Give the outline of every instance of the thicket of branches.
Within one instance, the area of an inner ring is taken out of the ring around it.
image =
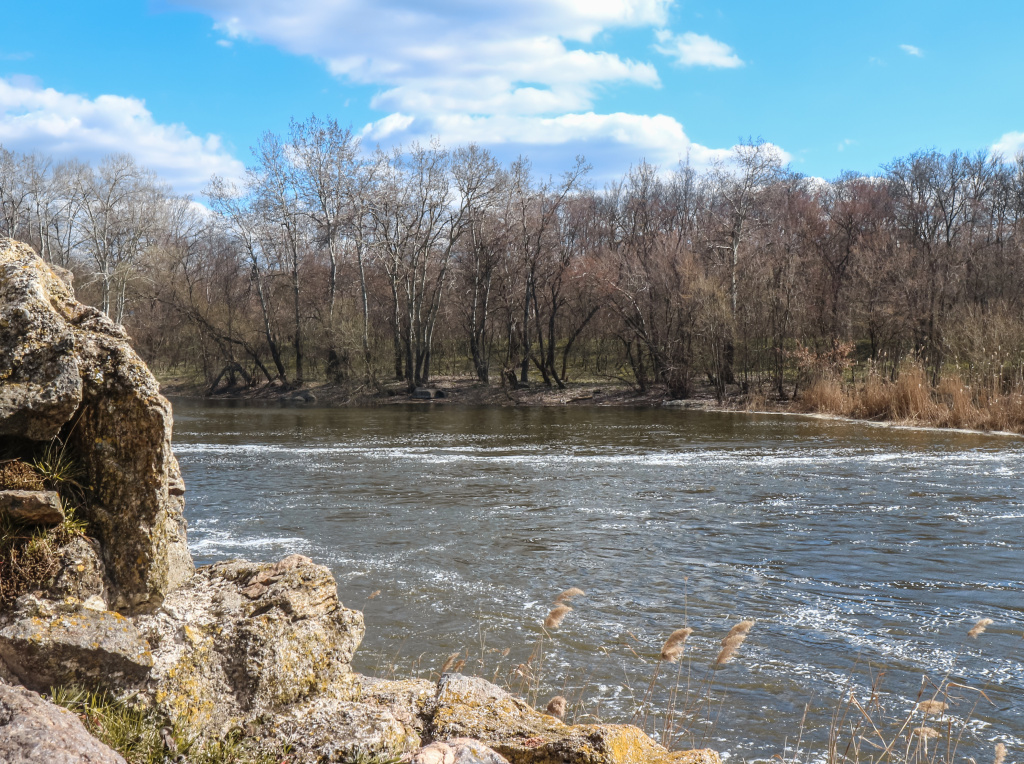
[[[720,398],[733,390],[758,390],[785,399],[816,376],[873,372],[889,378],[910,358],[936,380],[946,371],[1002,389],[1019,387],[1024,355],[1024,158],[924,151],[894,160],[873,177],[845,174],[830,182],[803,177],[786,168],[771,145],[752,141],[737,147],[731,160],[701,173],[686,165],[668,170],[641,163],[617,182],[595,190],[582,157],[558,178],[539,177],[526,158],[504,166],[483,148],[415,145],[392,151],[365,152],[349,129],[314,117],[291,126],[288,136],[263,135],[241,186],[214,177],[199,204],[177,195],[127,155],[111,156],[96,167],[0,150],[0,234],[27,241],[46,259],[75,272],[78,293],[126,325],[147,362],[165,373],[201,375],[208,385],[300,385],[316,378],[370,388],[397,378],[413,388],[438,375],[465,375],[513,386],[539,382],[560,388],[573,379],[621,379],[642,390],[661,384],[681,398],[708,384]]]

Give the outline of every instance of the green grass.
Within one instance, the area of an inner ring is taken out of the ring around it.
[[[172,760],[179,754],[185,755],[189,764],[278,764],[287,759],[287,751],[282,750],[278,755],[248,751],[245,739],[239,731],[216,740],[199,741],[186,735],[146,708],[113,697],[106,693],[85,691],[77,688],[62,687],[51,689],[50,700],[76,714],[91,734],[119,753],[131,764],[163,764],[168,757]],[[161,734],[162,729],[168,732],[175,748],[168,750]]]

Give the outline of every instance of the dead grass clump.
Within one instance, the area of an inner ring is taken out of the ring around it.
[[[974,429],[980,426],[984,418],[984,414],[976,404],[972,393],[959,374],[943,375],[936,387],[935,394],[944,411],[940,412],[937,423],[941,426],[964,429]]]
[[[830,414],[840,416],[850,416],[854,407],[854,402],[839,381],[830,377],[821,377],[812,382],[804,391],[801,396],[801,403],[805,410],[814,412]]]
[[[854,416],[870,419],[884,419],[890,417],[890,396],[887,383],[876,373],[872,372],[869,376],[860,390],[854,412]]]
[[[937,408],[931,396],[930,388],[923,368],[917,363],[904,366],[891,389],[890,411],[893,419],[919,421],[931,421],[936,418]]]
[[[36,491],[45,489],[43,478],[31,465],[19,460],[13,460],[0,463],[0,490],[23,490]]]
[[[71,508],[65,508],[69,515],[63,524],[50,528],[43,528],[20,525],[0,517],[0,611],[9,606],[20,596],[35,590],[46,589],[59,571],[62,564],[60,550],[78,535],[83,535],[83,525],[75,520]]]

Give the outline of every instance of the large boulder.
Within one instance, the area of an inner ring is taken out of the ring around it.
[[[90,490],[81,511],[91,534],[100,541],[113,607],[121,612],[140,612],[157,608],[164,596],[189,578],[194,570],[186,544],[180,471],[171,450],[171,407],[159,393],[157,381],[130,347],[125,330],[96,309],[75,301],[69,277],[44,263],[26,244],[0,239],[0,435],[30,442],[49,442],[60,435],[67,453],[83,471],[80,482]]]
[[[154,664],[144,691],[155,707],[175,723],[197,735],[218,735],[267,713],[271,715],[318,697],[348,700],[359,692],[349,663],[364,634],[362,613],[344,608],[337,598],[336,585],[328,569],[296,554],[275,564],[231,561],[200,568],[189,584],[168,595],[157,612],[136,617],[135,622],[152,647]]]
[[[0,764],[126,764],[124,758],[90,735],[81,722],[74,714],[42,699],[38,694],[25,689],[0,683]]]
[[[440,680],[432,710],[428,734],[434,740],[444,741],[462,738],[479,740],[516,764],[720,764],[718,754],[710,750],[671,752],[655,742],[640,729],[631,725],[567,725],[552,716],[538,712],[523,700],[480,678],[447,673]]]
[[[140,683],[148,674],[153,661],[148,645],[130,620],[117,613],[87,607],[73,598],[59,605],[27,595],[19,600],[19,608],[0,630],[0,656],[11,673],[26,687],[41,692],[57,686],[77,686],[92,689],[117,690]]]

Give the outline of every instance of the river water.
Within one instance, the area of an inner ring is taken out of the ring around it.
[[[333,569],[344,604],[364,611],[368,631],[355,663],[362,673],[430,676],[456,651],[464,673],[478,673],[545,703],[554,694],[565,695],[577,720],[636,721],[661,738],[669,721],[676,746],[713,745],[738,761],[792,755],[798,736],[809,760],[822,758],[835,712],[852,736],[878,740],[864,716],[840,700],[854,694],[888,743],[920,700],[947,688],[948,713],[927,723],[958,743],[956,757],[990,761],[993,741],[1004,741],[1019,762],[1024,730],[1024,442],[1012,437],[890,428],[801,417],[619,408],[474,409],[432,405],[351,410],[227,406],[175,403],[175,449],[185,474],[190,547],[199,564],[234,557],[273,560],[298,551]],[[733,660],[715,672],[708,669],[730,627],[742,618],[757,621]],[[681,663],[655,668],[663,639],[683,625],[694,629]],[[570,587],[585,589],[557,631],[540,628],[557,594]],[[966,633],[980,617],[994,620],[975,640]],[[513,670],[536,653],[525,680]],[[907,731],[924,723],[913,715]]]

